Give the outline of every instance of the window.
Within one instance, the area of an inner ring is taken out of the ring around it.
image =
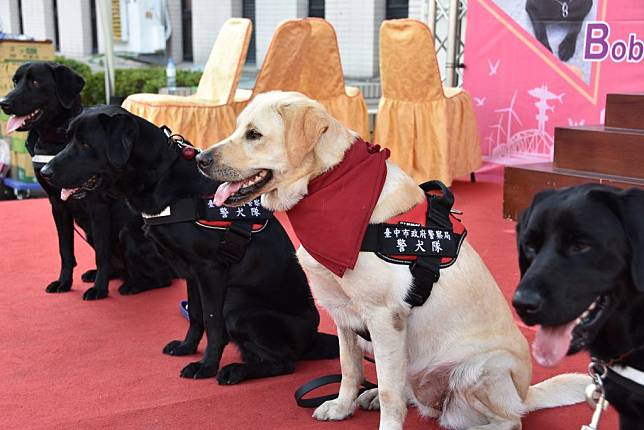
[[[242,17],[245,18],[250,19],[253,25],[253,29],[255,29],[255,0],[243,0],[242,5]],[[246,63],[251,64],[256,64],[256,30],[253,30],[252,33],[251,38],[248,49]]]
[[[325,0],[309,0],[308,15],[310,17],[325,18]]]
[[[408,0],[386,0],[386,19],[399,19],[408,17],[408,11],[409,7],[408,4]]]
[[[193,61],[192,27],[192,0],[182,0],[182,37],[183,53],[184,61]]]

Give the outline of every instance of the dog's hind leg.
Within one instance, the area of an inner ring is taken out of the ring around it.
[[[327,401],[321,405],[314,411],[313,416],[316,420],[330,421],[334,421],[346,419],[353,414],[357,405],[355,401],[358,394],[360,385],[363,381],[364,377],[362,362],[362,351],[359,346],[357,340],[357,334],[349,328],[341,327],[337,327],[340,349],[340,359],[342,376],[338,398]]]
[[[203,335],[204,330],[202,305],[198,287],[195,280],[187,279],[189,328],[183,341],[175,340],[168,343],[163,349],[163,353],[168,355],[179,356],[194,354],[197,351],[198,345]]]
[[[294,316],[270,309],[256,309],[252,310],[241,308],[226,315],[226,326],[230,340],[239,346],[243,363],[233,363],[222,368],[217,375],[218,383],[222,385],[230,385],[239,383],[245,380],[275,376],[292,373],[295,367],[295,360],[299,355],[299,351],[305,347],[311,338],[311,333],[316,328],[308,314]]]
[[[538,6],[537,2],[542,0],[534,0],[532,1],[528,1],[526,5],[526,11],[531,21],[534,30],[535,38],[540,41],[545,48],[552,52],[552,49],[549,43],[545,23],[539,19]]]
[[[255,379],[289,374],[293,373],[295,366],[294,361],[273,361],[261,362],[239,363],[232,363],[222,368],[217,374],[217,380],[220,385],[233,385],[249,379]]]
[[[568,61],[575,53],[578,36],[581,30],[582,26],[582,22],[576,22],[571,24],[571,26],[567,34],[560,44],[558,50],[558,54],[559,58],[563,61]]]
[[[459,387],[460,394],[453,393],[454,396],[460,396],[465,402],[452,402],[448,405],[444,414],[441,418],[441,423],[449,428],[466,428],[470,430],[521,430],[521,416],[524,411],[522,400],[518,393],[509,369],[501,367],[491,368],[487,367],[474,384],[468,387]],[[456,421],[460,421],[465,426],[453,426],[445,425],[451,416]],[[468,416],[471,421],[467,424]]]
[[[149,239],[145,237],[141,228],[141,224],[140,220],[135,220],[122,229],[119,234],[119,240],[123,248],[123,252],[126,276],[125,281],[119,288],[120,295],[131,295],[153,289],[166,287],[170,286],[173,276],[173,271],[168,267],[168,263],[161,255],[155,244]]]
[[[51,282],[46,288],[46,293],[53,293],[66,292],[71,289],[73,276],[73,270],[77,263],[76,262],[74,252],[74,242],[73,217],[67,210],[62,203],[51,197],[52,213],[57,231],[58,237],[59,252],[61,259],[61,268],[58,280]]]

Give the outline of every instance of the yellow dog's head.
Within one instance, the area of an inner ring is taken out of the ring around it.
[[[322,173],[341,158],[345,150],[354,138],[351,132],[330,116],[320,104],[296,92],[281,92],[276,91],[258,95],[239,116],[236,130],[227,138],[200,154],[197,159],[199,167],[203,174],[216,180],[225,181],[216,192],[215,201],[218,205],[240,206],[261,195],[265,206],[274,210],[287,210],[306,194],[309,180]]]

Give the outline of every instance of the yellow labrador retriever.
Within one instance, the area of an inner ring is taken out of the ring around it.
[[[367,409],[381,409],[380,429],[402,429],[408,403],[415,405],[423,415],[438,418],[441,425],[451,429],[477,429],[500,430],[521,429],[521,415],[534,410],[577,403],[584,400],[584,388],[591,380],[584,375],[564,374],[531,386],[531,361],[526,340],[516,326],[508,306],[492,276],[475,250],[465,242],[456,263],[442,271],[430,297],[423,306],[411,309],[404,299],[413,279],[408,267],[385,262],[372,253],[361,252],[354,268],[339,277],[320,264],[302,246],[296,254],[308,277],[316,300],[333,316],[338,329],[342,378],[339,397],[319,406],[312,415],[318,420],[342,420],[352,415],[357,406]],[[220,188],[217,204],[242,205],[261,195],[263,205],[273,210],[287,211],[307,196],[309,182],[340,163],[346,151],[356,141],[356,135],[329,115],[320,104],[295,92],[271,92],[257,96],[240,115],[234,133],[199,156],[200,168],[207,176],[226,182]],[[408,210],[425,199],[423,191],[397,165],[387,162],[385,183],[369,223],[379,223]],[[379,387],[357,396],[363,378],[362,349],[369,345],[355,334],[366,328],[371,336]]]

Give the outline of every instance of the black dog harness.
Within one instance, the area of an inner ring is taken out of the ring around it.
[[[434,284],[439,280],[441,268],[447,268],[455,262],[467,231],[460,221],[453,214],[454,196],[441,181],[431,181],[420,185],[426,196],[426,201],[405,213],[390,219],[385,223],[369,225],[361,246],[361,252],[373,252],[380,258],[390,263],[408,265],[413,277],[412,286],[405,300],[412,308],[423,305],[431,294]],[[295,393],[295,399],[298,406],[306,408],[317,407],[326,401],[337,398],[338,394],[332,394],[310,398],[303,398],[309,393],[323,386],[340,382],[342,375],[328,375],[311,380],[297,389]],[[365,380],[359,393],[375,388],[377,385]],[[365,329],[355,333],[367,341],[371,341],[369,331]]]
[[[422,306],[430,296],[434,283],[440,279],[440,269],[448,267],[455,262],[463,241],[467,234],[467,230],[453,214],[452,208],[454,201],[453,193],[440,181],[432,181],[419,185],[426,195],[426,201],[404,214],[395,217],[382,224],[370,224],[363,240],[361,251],[373,252],[380,258],[390,263],[408,265],[413,277],[413,284],[405,300],[411,307]]]
[[[210,196],[202,198],[186,198],[175,201],[158,214],[142,214],[146,226],[169,224],[187,222],[193,222],[200,227],[224,231],[217,253],[217,258],[227,266],[238,263],[243,257],[253,234],[261,232],[273,217],[273,213],[262,207],[258,198],[243,206],[237,207],[215,206]]]

